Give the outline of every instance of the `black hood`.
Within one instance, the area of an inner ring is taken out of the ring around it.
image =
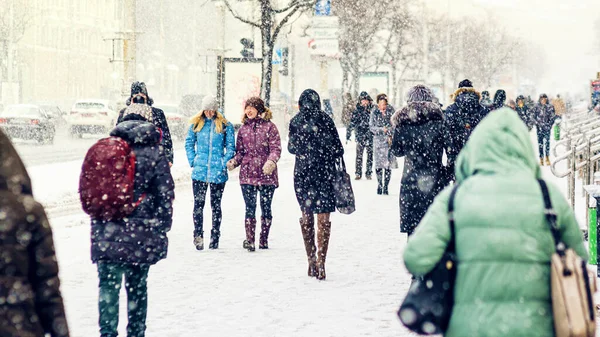
[[[132,100],[133,96],[139,93],[140,93],[144,94],[147,98],[147,105],[152,106],[154,102],[153,103],[153,99],[149,96],[147,88],[144,82],[133,82],[131,86],[131,90],[130,97],[126,100],[126,104],[128,107],[131,103],[132,105]]]
[[[364,91],[360,93],[359,98],[359,102],[365,99],[370,100],[368,101],[372,102],[372,99],[369,94],[365,91]]]
[[[477,111],[479,104],[480,106],[479,100],[479,96],[476,92],[468,91],[462,93],[456,97],[455,102],[460,110],[467,111]]]
[[[122,138],[130,144],[145,145],[151,145],[160,143],[162,136],[162,132],[151,123],[141,120],[128,120],[120,123],[116,128],[111,131],[110,136]]]
[[[299,107],[300,111],[305,112],[316,112],[321,111],[321,104],[320,97],[317,92],[311,89],[306,89],[301,95],[299,99]]]
[[[26,169],[23,163],[8,137],[0,130],[0,190],[8,190],[16,194],[23,194],[32,195],[32,191],[31,182]]]

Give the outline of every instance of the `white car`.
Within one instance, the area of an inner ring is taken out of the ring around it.
[[[168,124],[171,135],[173,138],[175,137],[179,139],[185,139],[189,125],[188,120],[190,119],[184,115],[177,105],[173,104],[162,104],[154,106],[159,109],[163,110]]]
[[[91,134],[106,133],[114,127],[118,118],[118,114],[114,107],[108,100],[91,99],[89,100],[78,100],[73,106],[67,119],[67,124],[69,129],[70,135],[82,137],[80,136],[85,133]]]

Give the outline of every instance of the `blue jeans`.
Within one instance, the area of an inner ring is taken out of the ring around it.
[[[550,156],[550,143],[551,127],[550,129],[544,128],[539,128],[538,126],[537,131],[538,144],[539,156],[540,158],[544,158],[544,149],[545,151],[545,156],[548,157]]]

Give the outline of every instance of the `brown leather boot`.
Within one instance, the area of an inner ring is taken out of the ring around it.
[[[255,218],[251,219],[249,218],[245,220],[246,238],[243,243],[243,248],[248,250],[250,252],[254,252],[255,250],[255,236],[256,224],[256,220]]]
[[[272,222],[272,219],[266,219],[262,217],[261,218],[261,229],[259,243],[259,249],[268,249],[268,238]]]
[[[300,218],[300,224],[305,247],[308,260],[308,277],[317,277],[317,265],[316,252],[315,239],[314,220],[314,216],[311,214],[307,216],[303,214],[303,218]]]
[[[544,166],[544,159],[542,158],[540,158],[540,166]]]
[[[329,216],[325,217],[319,217],[318,222],[317,245],[318,243],[317,264],[317,270],[318,272],[317,279],[322,280],[326,280],[325,264],[329,241],[330,237],[331,227],[331,223],[329,220]]]
[[[548,156],[546,156],[545,159],[545,163],[547,166],[551,166],[551,164],[550,160]]]

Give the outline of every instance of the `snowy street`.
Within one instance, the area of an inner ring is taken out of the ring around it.
[[[322,282],[306,277],[307,262],[298,221],[300,214],[293,190],[293,157],[285,152],[280,163],[280,188],[276,191],[273,208],[274,220],[268,251],[258,250],[252,254],[242,249],[244,206],[236,171],[231,174],[224,194],[222,236],[219,250],[198,252],[193,245],[192,220],[193,198],[189,181],[177,185],[174,222],[170,235],[169,257],[151,268],[149,278],[148,336],[198,336],[202,335],[243,336],[250,334],[254,336],[410,336],[396,317],[396,311],[410,281],[401,259],[405,236],[399,233],[398,204],[400,170],[393,171],[391,196],[376,196],[376,181],[361,180],[353,184],[357,202],[357,211],[351,216],[336,214],[332,216],[332,237],[327,262],[328,281]],[[65,216],[51,216],[59,263],[63,294],[72,336],[90,336],[98,334],[97,296],[98,292],[96,266],[90,262],[89,220],[82,210]],[[345,157],[349,172],[353,178],[355,143],[348,143]],[[126,322],[126,300],[122,300],[119,331],[124,335]],[[176,163],[184,163],[183,152],[176,152]],[[205,216],[211,209],[205,207]]]

